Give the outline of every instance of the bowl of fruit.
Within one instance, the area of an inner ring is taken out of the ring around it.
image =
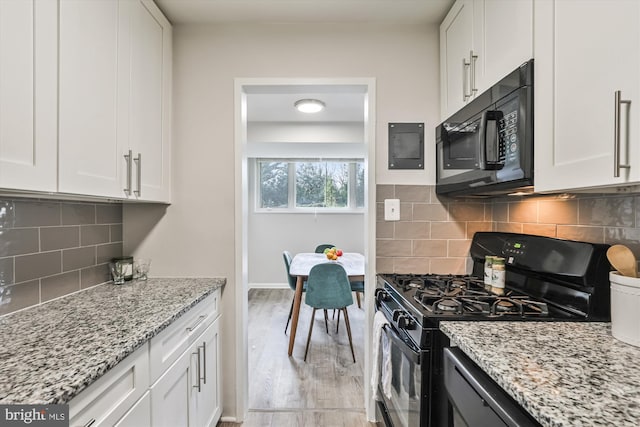
[[[343,251],[342,250],[335,247],[331,247],[333,248],[327,248],[324,250],[324,254],[325,254],[328,260],[336,260],[343,255]]]

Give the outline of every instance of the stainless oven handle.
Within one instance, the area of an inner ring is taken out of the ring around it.
[[[626,164],[624,165],[620,164],[621,124],[620,113],[620,109],[622,104],[630,105],[632,101],[628,100],[621,100],[621,91],[619,90],[614,93],[614,164],[614,177],[619,177],[621,168],[629,169],[630,165]]]
[[[410,345],[400,338],[393,328],[386,324],[383,329],[387,331],[388,338],[393,342],[395,346],[405,354],[414,365],[420,365],[421,361],[421,356],[420,351],[413,349]]]

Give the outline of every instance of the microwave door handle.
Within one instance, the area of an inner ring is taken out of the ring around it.
[[[503,113],[499,110],[487,110],[482,113],[480,128],[480,138],[478,162],[478,168],[481,170],[493,170],[498,168],[499,166],[496,161],[489,162],[487,159],[487,149],[488,143],[494,144],[496,153],[499,153],[499,143],[497,125],[498,120],[503,119]],[[492,135],[488,136],[487,133],[489,120],[497,123],[493,128],[495,131]]]

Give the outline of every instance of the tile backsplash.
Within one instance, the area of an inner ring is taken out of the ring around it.
[[[108,264],[111,258],[121,256],[123,244],[122,203],[96,203],[4,198],[0,198],[0,315],[2,315],[108,281],[109,277]]]
[[[468,252],[473,234],[477,231],[502,231],[531,234],[597,243],[626,244],[640,259],[640,195],[570,194],[548,196],[504,197],[482,199],[442,197],[435,195],[435,186],[397,185],[377,185],[377,213],[376,268],[378,272],[421,273],[469,273],[471,268]],[[401,199],[400,221],[384,221],[384,200],[390,198]]]

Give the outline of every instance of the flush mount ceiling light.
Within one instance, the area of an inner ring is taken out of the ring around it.
[[[316,113],[324,109],[325,105],[322,101],[315,99],[302,99],[295,102],[294,106],[298,111],[306,113]]]

